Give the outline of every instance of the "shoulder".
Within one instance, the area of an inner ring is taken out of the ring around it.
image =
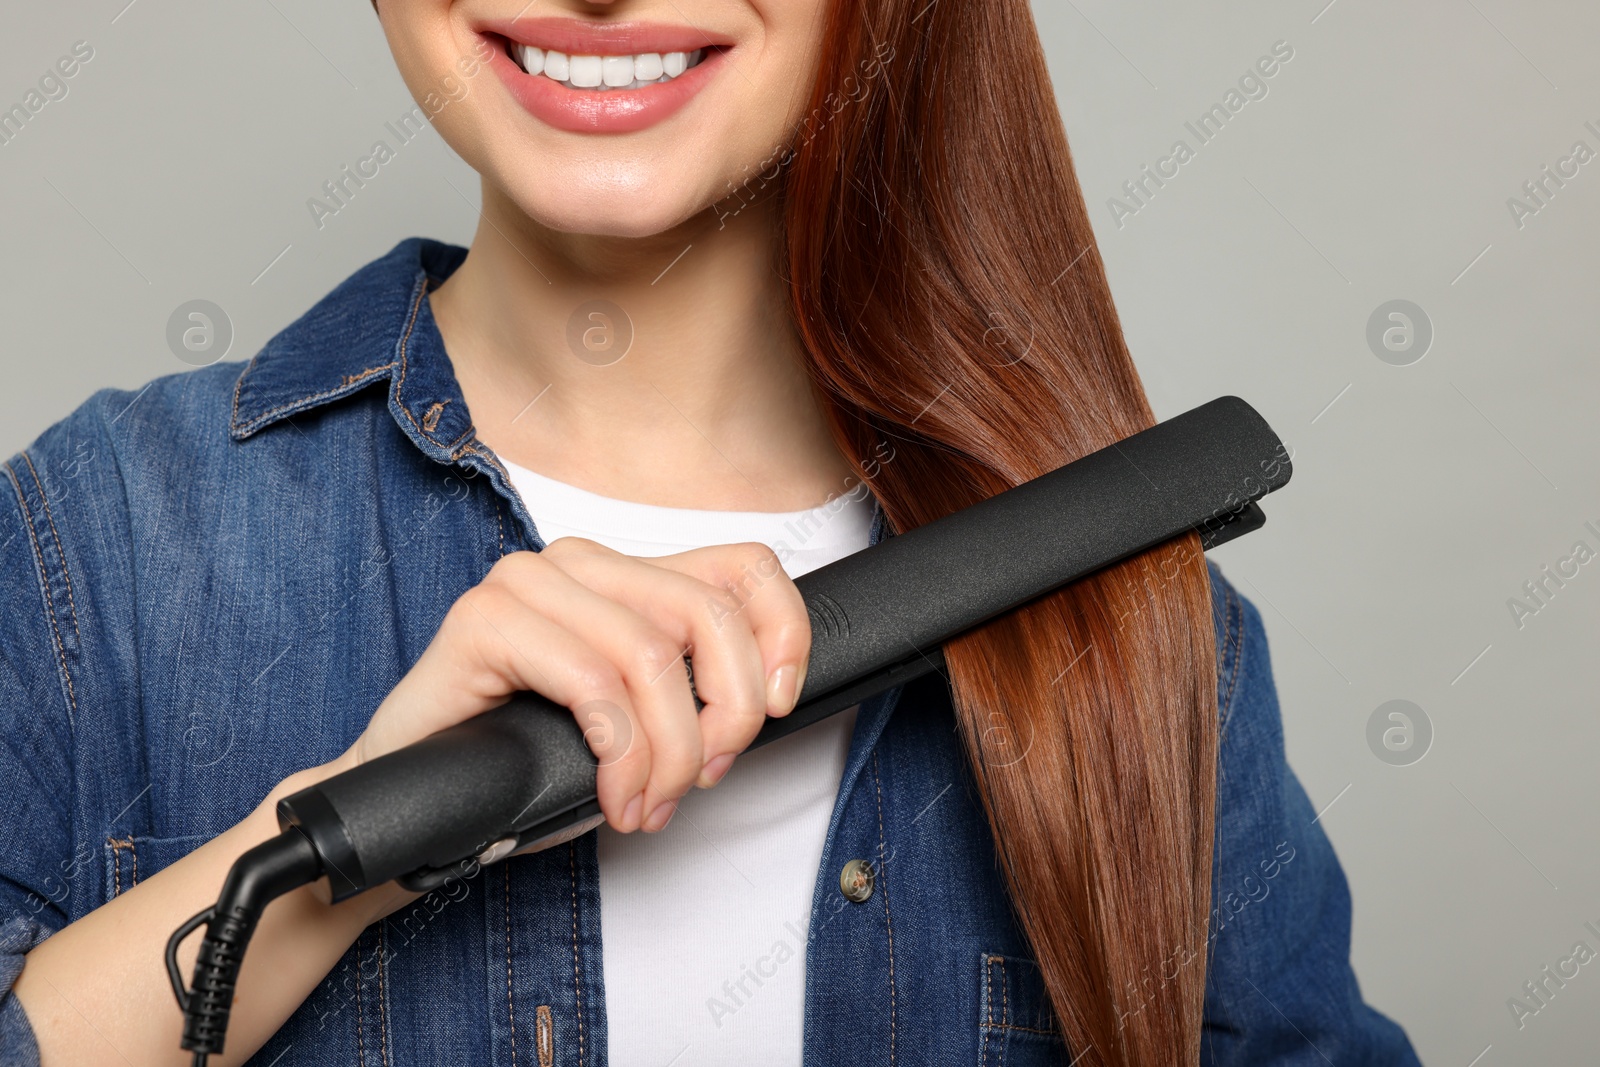
[[[1223,573],[1216,563],[1208,559],[1217,662],[1219,731],[1224,752],[1262,745],[1281,756],[1283,743],[1280,713],[1267,635],[1260,611]]]
[[[1258,608],[1209,560],[1217,649],[1219,726],[1216,795],[1216,832],[1219,868],[1271,856],[1281,844],[1286,827],[1307,822],[1313,815],[1286,758],[1282,720],[1266,631]]]
[[[1217,643],[1219,733],[1205,1035],[1202,1062],[1213,1067],[1331,1061],[1346,1064],[1414,1065],[1416,1061],[1402,1028],[1365,1004],[1349,960],[1352,904],[1346,878],[1312,804],[1286,759],[1281,715],[1265,628],[1257,608],[1208,560]]]
[[[63,534],[83,551],[96,547],[107,550],[125,525],[130,499],[155,487],[179,484],[227,441],[232,395],[242,364],[228,363],[159,378],[136,390],[105,389],[97,393],[3,464],[4,486],[11,491],[4,521],[17,525],[42,542],[57,542],[56,551],[62,551]]]
[[[134,537],[139,500],[181,501],[191,490],[206,454],[227,438],[228,402],[240,365],[232,363],[158,379],[137,390],[102,390],[0,465],[0,586],[5,596],[4,626],[0,626],[0,651],[11,667],[7,693],[30,693],[27,707],[42,708],[39,686],[59,687],[70,718],[81,699],[85,671],[105,668],[118,633],[125,631],[138,546]]]
[[[1247,622],[1254,623],[1252,629],[1260,630],[1259,614],[1228,579],[1214,561],[1207,559],[1211,593],[1212,617],[1216,644],[1218,671],[1218,710],[1221,723],[1225,726],[1231,713],[1240,677],[1240,667],[1246,634]]]
[[[103,527],[117,509],[221,488],[224,467],[236,460],[236,445],[266,426],[326,402],[344,398],[384,380],[394,340],[406,321],[405,311],[425,274],[449,273],[465,254],[463,249],[420,238],[409,238],[351,274],[270,340],[247,362],[228,362],[160,377],[137,389],[106,389],[97,393],[5,464],[4,471],[24,520],[61,508],[89,509],[81,518]]]

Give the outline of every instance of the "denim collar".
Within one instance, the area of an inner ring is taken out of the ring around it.
[[[463,247],[412,237],[349,277],[294,323],[274,337],[246,366],[236,384],[230,429],[233,439],[241,441],[278,422],[343,399],[387,381],[390,408],[398,424],[426,454],[442,462],[456,462],[472,451],[488,453],[479,445],[426,296],[458,267],[467,254]]]

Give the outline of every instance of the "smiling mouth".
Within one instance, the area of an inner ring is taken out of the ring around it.
[[[572,55],[506,40],[506,51],[510,58],[524,73],[547,78],[571,89],[592,91],[635,90],[669,82],[703,62],[709,53],[721,50],[715,47],[697,49],[690,52],[645,53],[612,55]]]

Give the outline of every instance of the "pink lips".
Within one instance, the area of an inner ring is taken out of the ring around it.
[[[700,63],[668,82],[639,88],[604,91],[571,88],[542,75],[527,75],[495,41],[490,65],[518,102],[537,119],[559,130],[580,133],[626,133],[646,129],[665,120],[685,106],[718,72],[725,61],[724,50],[734,42],[691,27],[636,22],[601,24],[566,18],[538,18],[485,23],[480,29],[517,43],[578,55],[616,55],[708,50]]]

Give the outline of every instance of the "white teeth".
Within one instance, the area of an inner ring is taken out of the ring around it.
[[[602,64],[600,56],[576,55],[570,57],[568,79],[573,86],[579,88],[593,88],[602,84]]]
[[[658,53],[647,53],[633,57],[634,78],[642,82],[653,82],[660,78],[664,72],[662,56]]]
[[[687,52],[652,53],[617,56],[573,55],[512,42],[510,53],[515,62],[528,74],[545,76],[574,88],[604,90],[619,89],[636,89],[669,81],[700,63],[706,54],[704,49]]]
[[[635,60],[633,56],[606,56],[601,58],[601,69],[602,81],[606,86],[614,88],[627,86],[634,81]]]

